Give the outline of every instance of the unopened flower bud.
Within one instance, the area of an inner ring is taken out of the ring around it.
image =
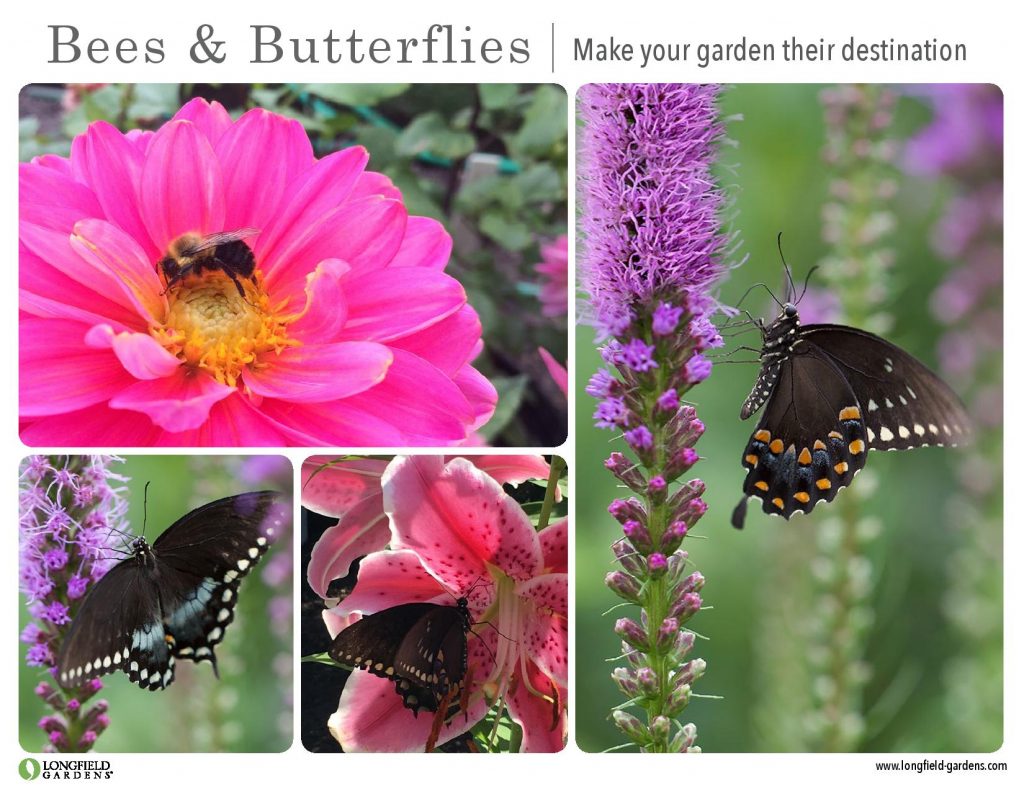
[[[646,652],[648,646],[648,641],[646,633],[640,625],[631,619],[625,618],[616,620],[615,632],[625,641],[633,647]]]
[[[606,586],[622,599],[635,604],[640,604],[639,595],[642,587],[640,582],[633,576],[622,571],[617,570],[606,574],[605,581]]]

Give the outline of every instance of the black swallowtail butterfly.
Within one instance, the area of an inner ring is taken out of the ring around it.
[[[120,670],[143,689],[163,689],[173,682],[175,659],[209,660],[217,673],[214,647],[223,640],[226,628],[233,620],[240,582],[273,543],[287,517],[281,506],[282,495],[271,490],[235,495],[206,504],[181,517],[149,545],[143,536],[131,541],[131,556],[114,566],[92,587],[81,605],[62,644],[57,661],[57,679],[63,687],[75,687],[90,679]]]
[[[786,302],[779,316],[768,327],[762,326],[761,371],[741,410],[740,417],[745,420],[764,406],[764,412],[744,451],[742,463],[747,472],[743,498],[731,516],[733,527],[742,528],[749,496],[760,497],[764,512],[789,518],[794,512],[809,513],[819,501],[831,502],[865,464],[867,449],[899,450],[934,445],[965,444],[971,437],[970,419],[958,397],[940,378],[912,356],[878,336],[851,327],[827,324],[801,326],[796,305]]]
[[[412,603],[395,606],[363,617],[338,634],[328,652],[334,661],[392,680],[406,707],[416,714],[421,710],[437,712],[444,701],[457,701],[465,679],[468,657],[467,637],[472,624],[467,599],[463,597],[453,606],[428,603]],[[457,707],[452,705],[449,712],[454,712]]]

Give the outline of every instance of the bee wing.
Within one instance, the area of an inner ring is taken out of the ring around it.
[[[249,228],[244,228],[233,231],[213,233],[203,237],[188,247],[181,250],[180,253],[183,256],[190,256],[205,250],[217,247],[217,246],[244,239],[260,233],[259,229]]]

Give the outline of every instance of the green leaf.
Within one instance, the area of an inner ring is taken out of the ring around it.
[[[514,177],[518,187],[528,202],[535,203],[550,201],[561,201],[566,199],[565,187],[557,170],[550,164],[544,162],[533,165]]]
[[[399,136],[395,149],[401,154],[411,157],[429,153],[435,156],[461,160],[475,149],[475,140],[470,133],[454,131],[439,113],[431,112],[416,118]]]
[[[489,110],[503,109],[513,104],[519,92],[519,86],[513,83],[508,84],[482,84],[478,86],[479,93],[482,107]]]
[[[564,150],[568,128],[567,99],[564,90],[556,86],[540,85],[535,92],[532,101],[524,114],[524,121],[518,132],[511,136],[509,143],[514,156],[541,156]]]
[[[159,118],[172,115],[180,107],[179,86],[173,83],[142,83],[135,86],[130,98],[131,102],[128,108],[127,114],[129,118],[134,120]]]
[[[489,441],[499,435],[519,409],[528,384],[528,376],[520,374],[512,377],[492,377],[491,382],[498,392],[498,401],[494,414],[490,420],[479,432]]]
[[[385,100],[393,98],[405,92],[409,87],[409,83],[371,83],[367,84],[349,83],[310,83],[295,87],[297,91],[306,91],[336,103],[351,106],[373,106]]]
[[[486,235],[508,250],[518,251],[523,249],[533,242],[533,233],[527,224],[498,212],[486,212],[480,220],[480,230]]]

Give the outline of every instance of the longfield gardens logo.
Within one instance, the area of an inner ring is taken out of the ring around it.
[[[110,779],[113,774],[110,762],[102,760],[43,760],[27,757],[19,763],[19,773],[22,778],[29,781],[38,779],[51,780],[95,780]]]

